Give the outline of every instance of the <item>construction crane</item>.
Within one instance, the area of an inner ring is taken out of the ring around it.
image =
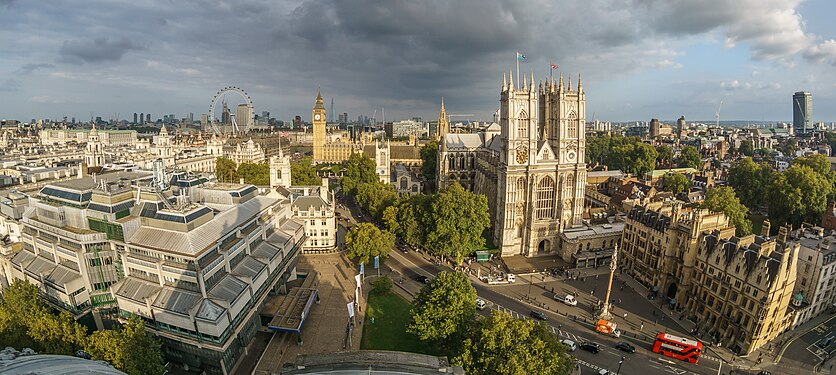
[[[716,127],[720,128],[719,127],[720,117],[721,110],[724,100],[721,100],[719,103],[718,108],[715,114],[716,123]]]

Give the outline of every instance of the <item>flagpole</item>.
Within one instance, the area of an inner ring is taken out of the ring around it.
[[[553,71],[553,66],[554,66],[550,61],[550,74],[549,78],[550,80],[552,79]]]
[[[520,54],[517,50],[515,57],[516,63],[516,68],[518,82],[520,79],[519,66]],[[513,82],[513,78],[511,81]]]

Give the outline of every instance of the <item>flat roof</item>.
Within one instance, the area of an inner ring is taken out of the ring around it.
[[[59,181],[49,184],[53,186],[77,190],[90,190],[96,187],[96,182],[104,180],[107,183],[114,182],[123,179],[134,180],[149,176],[153,173],[142,171],[118,171],[115,172],[96,175],[94,180],[93,176],[86,176],[81,178]]]

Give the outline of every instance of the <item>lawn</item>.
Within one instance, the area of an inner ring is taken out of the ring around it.
[[[419,340],[415,335],[405,332],[410,318],[409,311],[412,305],[399,295],[390,292],[383,294],[370,294],[366,307],[366,314],[361,342],[361,349],[370,350],[390,350],[439,355],[432,346]],[[374,317],[374,323],[371,322]]]

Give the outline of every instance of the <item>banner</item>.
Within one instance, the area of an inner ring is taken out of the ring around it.
[[[354,302],[349,302],[347,305],[348,312],[349,316],[349,318],[353,318],[355,314],[354,307]]]
[[[379,268],[379,256],[375,256],[374,259],[374,268],[377,269]]]
[[[361,275],[357,274],[355,277],[357,288],[360,288],[362,283],[361,282]]]
[[[364,265],[362,262],[360,265],[360,274],[364,274]]]

